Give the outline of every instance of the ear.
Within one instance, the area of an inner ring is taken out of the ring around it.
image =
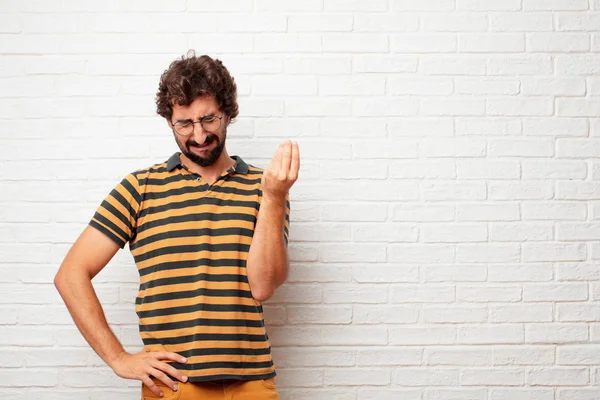
[[[169,128],[173,129],[173,125],[170,120],[165,118],[166,121],[169,127]]]

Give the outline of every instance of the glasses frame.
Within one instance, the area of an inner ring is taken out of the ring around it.
[[[220,127],[224,116],[208,115],[195,121],[190,119],[179,121],[177,122],[182,122],[184,121],[188,122],[192,124],[192,130],[190,133],[186,134],[178,132],[176,128],[177,123],[172,123],[172,129],[174,133],[180,136],[189,136],[193,134],[195,129],[195,123],[199,123],[202,129],[207,132],[211,133],[215,133]],[[203,123],[205,119],[210,118],[210,117],[219,119],[219,126],[214,130],[208,130],[204,127]]]

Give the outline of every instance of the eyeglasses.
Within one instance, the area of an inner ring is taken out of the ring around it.
[[[174,132],[182,136],[188,136],[194,132],[194,127],[196,123],[200,123],[203,130],[210,133],[215,133],[220,127],[222,117],[211,115],[200,118],[197,122],[190,119],[184,120],[180,120],[173,124],[173,128]]]

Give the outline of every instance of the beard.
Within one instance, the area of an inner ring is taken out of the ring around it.
[[[223,131],[223,136],[222,140],[216,135],[212,133],[208,133],[205,141],[201,145],[203,146],[212,144],[212,142],[216,142],[215,147],[210,151],[206,157],[199,156],[191,150],[192,147],[196,147],[200,145],[192,138],[189,139],[183,144],[177,141],[179,148],[186,157],[201,167],[207,167],[214,164],[218,160],[222,153],[225,146],[226,132],[226,127]]]

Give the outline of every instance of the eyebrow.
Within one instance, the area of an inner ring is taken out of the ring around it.
[[[190,118],[186,119],[179,119],[174,122],[175,123],[191,121],[193,120]],[[205,115],[201,117],[199,118],[202,119],[211,116],[216,116],[216,113],[210,113]]]

